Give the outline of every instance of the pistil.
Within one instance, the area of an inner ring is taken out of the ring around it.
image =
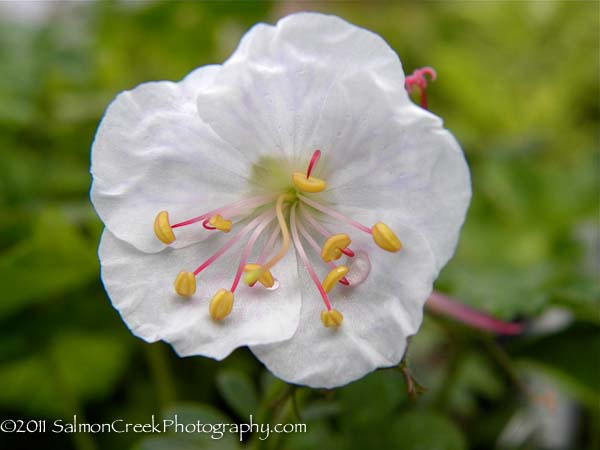
[[[265,271],[269,270],[283,258],[287,252],[290,242],[290,235],[283,212],[283,203],[295,200],[296,196],[293,194],[286,193],[288,194],[282,194],[278,196],[276,204],[276,213],[278,224],[281,230],[282,238],[282,244],[278,253],[270,260],[259,269],[249,272],[244,275],[244,280],[246,284],[252,284],[256,282]]]

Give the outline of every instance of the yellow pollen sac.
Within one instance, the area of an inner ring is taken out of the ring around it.
[[[338,266],[330,271],[324,279],[322,283],[323,288],[326,292],[330,292],[337,282],[345,276],[348,272],[348,268],[345,266]]]
[[[170,225],[167,211],[162,211],[157,214],[154,223],[154,231],[156,235],[159,240],[167,245],[175,241],[175,237]]]
[[[343,319],[343,315],[339,311],[335,309],[329,310],[323,310],[321,313],[321,321],[325,327],[333,327],[338,328],[342,323]]]
[[[372,228],[372,235],[375,242],[379,247],[387,251],[391,252],[395,252],[399,251],[402,247],[402,243],[390,229],[387,225],[382,222],[377,222]]]
[[[174,285],[176,293],[181,296],[186,297],[190,297],[194,294],[196,289],[196,285],[195,276],[193,272],[181,271],[177,276]]]
[[[228,315],[229,315],[232,309],[234,299],[234,295],[231,291],[224,289],[220,289],[213,297],[210,302],[209,307],[209,312],[213,320],[219,321],[223,319]]]
[[[217,214],[217,215],[212,216],[209,221],[209,224],[217,229],[226,233],[227,233],[231,230],[232,222],[229,220],[225,220],[221,215]]]
[[[299,172],[294,172],[292,176],[292,180],[295,186],[298,190],[302,192],[313,193],[317,193],[323,191],[326,187],[326,182],[318,178],[310,176],[307,179],[306,174]]]
[[[256,270],[260,275],[257,280],[259,282],[266,288],[271,288],[274,284],[274,278],[269,270],[261,270],[263,267],[257,264],[250,263],[245,265],[243,271],[246,273],[251,273]],[[248,276],[251,282],[247,285],[253,285],[256,281],[252,281],[251,276]],[[246,277],[244,277],[244,281],[246,281]]]
[[[344,234],[336,234],[328,238],[324,244],[321,252],[321,256],[324,261],[328,262],[339,259],[342,254],[341,249],[345,249],[350,245],[351,241],[348,235]]]

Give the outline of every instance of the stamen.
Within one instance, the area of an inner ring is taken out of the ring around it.
[[[186,297],[191,297],[195,293],[196,287],[196,283],[194,273],[191,272],[181,271],[176,278],[174,285],[176,293],[181,296]]]
[[[237,287],[247,262],[249,256],[256,242],[260,235],[263,231],[271,222],[274,218],[275,214],[271,211],[269,215],[256,227],[250,238],[246,244],[243,250],[235,277],[230,290],[233,294]]]
[[[216,230],[216,227],[209,225],[209,220],[211,219],[205,219],[202,223],[202,225],[205,229],[210,230]]]
[[[257,225],[260,221],[265,219],[268,215],[273,213],[271,211],[267,211],[262,214],[254,219],[243,228],[235,235],[220,249],[212,256],[196,269],[193,271],[194,275],[197,275],[211,264],[230,248],[234,245],[244,236]]]
[[[326,292],[330,292],[333,288],[335,284],[341,280],[348,272],[348,268],[345,266],[338,266],[329,272],[322,282],[322,286]]]
[[[290,241],[290,235],[283,212],[283,203],[287,201],[291,201],[296,198],[294,194],[286,193],[288,194],[282,194],[277,198],[276,207],[276,213],[278,222],[282,235],[282,244],[278,253],[261,268],[261,269],[246,273],[244,276],[245,283],[249,285],[255,283],[265,270],[269,270],[284,257],[289,247]]]
[[[323,310],[321,313],[321,321],[325,327],[334,327],[336,328],[340,326],[343,320],[343,315],[337,310],[333,309],[331,310]]]
[[[224,319],[231,312],[233,304],[234,298],[233,293],[225,289],[220,289],[213,297],[210,302],[209,307],[209,313],[214,320],[219,321]]]
[[[315,230],[321,234],[327,239],[334,234],[328,230],[315,219],[301,202],[299,206],[300,213],[303,219],[306,219]],[[354,257],[355,253],[349,248],[340,249],[341,253],[342,253],[349,257]]]
[[[307,256],[299,237],[298,232],[295,213],[297,205],[293,205],[290,216],[290,221],[292,237],[294,244],[302,262],[309,274],[312,280],[317,288],[328,311],[332,310],[328,297],[316,273]]]
[[[262,275],[258,278],[258,282],[259,282],[266,288],[270,288],[274,286],[275,280],[272,274],[269,270],[265,270],[267,271],[262,271]],[[243,268],[244,273],[250,272],[263,269],[261,265],[252,263],[247,263]],[[256,282],[248,286],[253,287]]]
[[[224,232],[224,233],[228,233],[231,229],[232,223],[230,220],[225,220],[220,214],[216,214],[209,219],[209,224],[216,229],[217,229]]]
[[[253,197],[235,202],[230,204],[213,210],[191,219],[172,225],[171,228],[181,227],[205,220],[205,219],[209,219],[216,214],[220,213],[222,214],[226,212],[232,217],[240,214],[248,210],[268,203],[276,198],[276,194],[267,194],[259,196]]]
[[[264,262],[272,251],[276,240],[281,231],[281,229],[277,223],[276,226],[262,250],[256,264],[247,264],[244,268],[244,272],[251,272],[258,269],[261,269]],[[269,288],[273,286],[276,281],[269,270],[267,270],[256,280],[261,283],[265,287]],[[256,283],[256,281],[247,285],[253,287]]]
[[[321,249],[317,242],[316,242],[308,232],[300,220],[297,220],[297,226],[299,231],[302,236],[309,244],[313,249],[317,255],[320,255]],[[344,276],[338,281],[344,285],[349,287],[350,283]],[[326,262],[332,271],[338,267],[335,263],[331,262]]]
[[[379,222],[373,226],[372,233],[373,238],[377,245],[381,248],[387,251],[391,252],[395,252],[399,251],[402,247],[402,243],[390,229],[387,225],[382,222]]]
[[[307,179],[310,178],[311,173],[314,167],[317,163],[319,160],[321,155],[321,151],[317,149],[313,154],[307,170],[306,177]]]
[[[351,241],[347,234],[337,234],[328,238],[323,245],[321,252],[321,258],[326,262],[339,259],[342,254],[342,250],[350,245]]]
[[[320,204],[298,193],[298,198],[303,201],[310,206],[326,214],[351,226],[355,228],[368,234],[372,233],[371,229],[359,223],[330,208]]]
[[[316,209],[324,213],[364,232],[371,234],[376,244],[383,249],[390,252],[398,252],[402,247],[401,241],[396,236],[387,225],[382,222],[377,222],[371,229],[355,221],[332,209],[318,203],[302,195],[298,194],[298,198]],[[325,245],[323,250],[325,253]]]
[[[354,257],[355,255],[355,253],[351,250],[348,248],[340,249],[340,251],[345,255],[349,257]]]
[[[162,211],[157,214],[154,223],[154,230],[155,234],[160,241],[168,245],[175,241],[175,237],[171,227],[169,223],[168,212],[166,211]]]

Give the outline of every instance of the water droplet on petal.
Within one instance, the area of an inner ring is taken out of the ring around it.
[[[350,287],[358,285],[362,283],[367,279],[369,274],[371,270],[371,266],[370,259],[367,253],[363,250],[355,251],[355,256],[352,258],[347,258],[352,261],[349,266],[349,270],[345,278],[350,282]]]

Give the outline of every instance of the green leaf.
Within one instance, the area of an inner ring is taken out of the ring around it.
[[[598,365],[597,358],[600,353],[600,335],[598,327],[588,324],[577,324],[558,333],[533,339],[518,346],[512,353],[518,363],[540,369],[544,371],[585,404],[595,408],[600,400],[600,386],[598,382]]]
[[[193,450],[206,449],[209,447],[201,447],[198,443],[177,437],[153,437],[144,439],[134,446],[132,450]]]
[[[34,302],[48,301],[55,296],[82,286],[98,275],[98,263],[94,248],[82,237],[81,233],[58,212],[47,210],[39,217],[31,235],[0,255],[0,283],[3,287],[3,295],[0,304],[0,319],[22,309]]]
[[[258,395],[255,387],[249,377],[241,372],[230,369],[227,369],[220,372],[217,376],[216,380],[218,390],[229,406],[242,418],[247,418],[252,414],[256,414],[259,407]]]
[[[467,448],[465,438],[459,429],[446,417],[431,411],[412,411],[404,414],[388,424],[391,430],[391,442],[401,443],[402,450],[462,450]]]
[[[61,334],[46,347],[35,353],[17,360],[5,362],[0,366],[0,385],[5,386],[0,392],[0,405],[35,415],[62,416],[69,416],[75,413],[75,405],[86,401],[102,399],[112,391],[126,364],[128,349],[120,340],[111,336],[82,333]]]
[[[594,280],[581,280],[554,292],[551,297],[551,303],[554,305],[568,308],[578,320],[600,324],[600,285]]]
[[[341,411],[340,416],[341,431],[348,446],[359,449],[368,448],[385,448],[389,441],[388,433],[382,431],[381,424],[389,422],[395,410],[406,397],[406,386],[403,378],[399,371],[393,370],[382,370],[370,374],[364,378],[340,389],[337,392]]]

